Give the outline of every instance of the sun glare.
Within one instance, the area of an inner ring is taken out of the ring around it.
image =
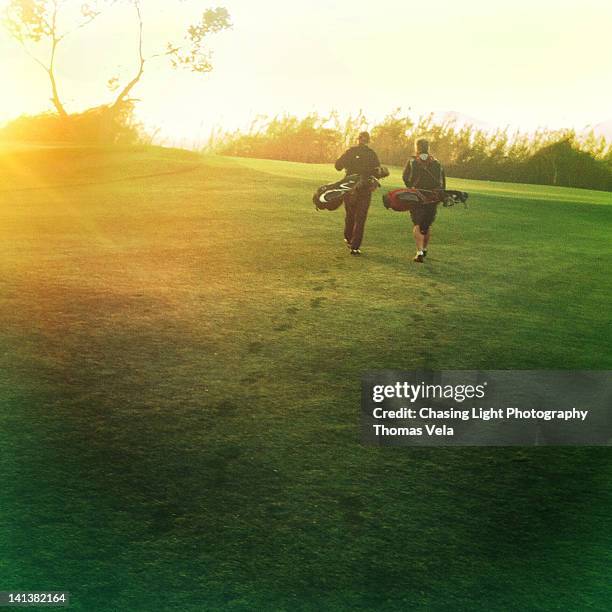
[[[138,115],[147,127],[169,140],[197,141],[205,139],[215,125],[230,129],[246,126],[257,115],[328,113],[333,110],[345,115],[362,111],[374,121],[398,107],[413,114],[453,111],[493,126],[535,127],[581,127],[610,119],[612,41],[606,31],[612,17],[612,4],[591,0],[582,1],[579,11],[573,4],[548,0],[537,3],[524,1],[488,3],[470,0],[458,4],[447,0],[416,6],[399,1],[383,0],[377,4],[378,20],[363,16],[359,2],[326,3],[316,0],[307,5],[269,0],[253,3],[242,0],[226,0],[234,28],[210,38],[214,71],[202,76],[174,70],[158,58],[151,59],[135,93]],[[137,66],[136,23],[124,4],[70,37],[57,55],[59,89],[71,111],[108,102],[110,97],[105,83],[111,78],[127,79]],[[4,30],[0,34],[0,78],[11,86],[0,99],[0,120],[51,110],[46,75]],[[144,15],[145,52],[154,54],[190,20],[196,9],[187,2],[171,13],[167,2],[148,1]]]

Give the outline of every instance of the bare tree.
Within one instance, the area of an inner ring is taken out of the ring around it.
[[[190,24],[182,42],[169,41],[164,48],[146,57],[143,51],[144,35],[143,0],[93,0],[83,3],[78,0],[10,0],[4,12],[3,24],[12,37],[19,42],[24,50],[47,74],[51,91],[51,101],[60,116],[64,117],[68,114],[60,95],[56,74],[57,51],[62,42],[75,31],[86,27],[104,12],[120,2],[131,4],[138,27],[137,50],[137,69],[131,78],[121,87],[118,78],[109,79],[110,90],[117,92],[113,102],[108,107],[109,111],[116,112],[127,99],[130,93],[142,78],[147,64],[153,59],[164,58],[170,60],[172,66],[186,68],[197,73],[206,73],[212,71],[211,54],[206,45],[210,35],[231,27],[229,12],[223,7],[205,9],[197,23]],[[71,27],[62,28],[64,14],[74,8],[79,8],[79,15]]]

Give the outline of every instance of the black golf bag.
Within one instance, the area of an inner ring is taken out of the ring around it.
[[[347,175],[342,179],[333,183],[323,185],[317,189],[313,196],[313,202],[317,210],[335,210],[341,206],[347,194],[360,189],[369,189],[371,192],[381,186],[377,179],[386,178],[389,174],[389,170],[383,166],[379,166],[374,172],[372,176],[364,178],[357,174]]]

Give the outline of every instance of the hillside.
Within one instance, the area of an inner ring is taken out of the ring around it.
[[[609,192],[449,179],[449,187],[470,191],[469,208],[440,209],[427,264],[413,265],[408,218],[384,209],[378,192],[374,197],[361,258],[350,258],[342,242],[342,212],[316,212],[310,199],[315,187],[337,176],[330,166],[214,157],[160,149],[57,149],[6,151],[0,155],[0,397],[1,567],[3,588],[70,590],[74,610],[431,610],[435,601],[455,610],[607,609],[612,602],[609,581],[612,544],[610,452],[607,448],[376,449],[359,444],[359,380],[369,369],[612,369],[609,317],[612,209]],[[384,187],[401,184],[397,167]]]

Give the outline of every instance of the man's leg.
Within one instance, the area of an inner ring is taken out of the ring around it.
[[[423,256],[427,255],[428,246],[431,236],[431,227],[432,226],[428,227],[426,232],[423,236]]]
[[[368,190],[361,193],[356,194],[355,211],[355,219],[352,236],[351,244],[352,250],[357,250],[360,248],[363,238],[365,225],[371,200],[371,192]]]
[[[427,208],[421,225],[423,236],[423,250],[425,255],[431,238],[431,227],[434,222],[436,218],[438,205],[436,204],[429,204]]]
[[[425,246],[425,236],[421,232],[420,226],[416,223],[413,227],[413,234],[415,242],[417,252],[424,250]]]
[[[424,245],[423,247],[424,238],[420,228],[423,221],[423,217],[425,212],[423,205],[414,205],[410,210],[411,220],[413,224],[413,228],[412,230],[416,248],[418,254],[423,251]]]
[[[345,218],[344,237],[346,241],[348,246],[350,246],[352,241],[353,235],[353,230],[355,223],[355,202],[353,196],[349,194],[350,195],[345,196],[344,202],[345,210]]]
[[[431,235],[431,225],[435,219],[437,210],[437,205],[424,205],[411,211],[411,215],[413,223],[413,234],[417,251],[413,261],[423,263]]]

